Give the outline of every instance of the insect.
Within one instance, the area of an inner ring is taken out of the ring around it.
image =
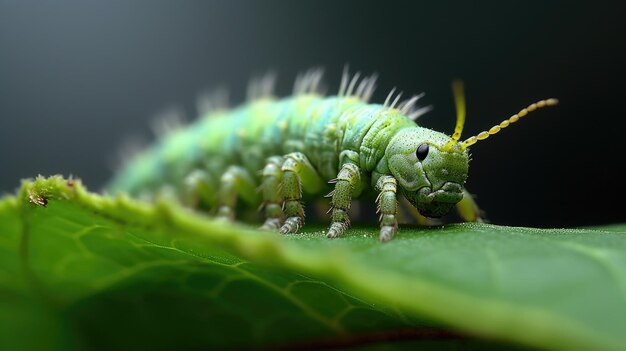
[[[487,131],[461,141],[466,112],[462,83],[452,83],[457,113],[455,130],[452,136],[416,125],[415,119],[428,111],[427,107],[417,107],[421,94],[400,102],[401,95],[392,91],[383,104],[368,104],[375,88],[376,75],[360,78],[360,74],[351,76],[344,69],[338,95],[325,97],[318,92],[322,75],[321,70],[311,70],[296,79],[293,96],[282,99],[271,98],[272,79],[265,78],[250,84],[249,91],[252,98],[248,103],[232,110],[220,109],[211,112],[186,128],[175,130],[127,164],[113,181],[110,189],[137,195],[170,189],[185,204],[213,211],[217,217],[234,220],[237,200],[252,206],[260,206],[265,218],[262,229],[279,231],[283,234],[297,233],[304,224],[303,197],[314,198],[329,190],[331,223],[326,233],[328,238],[336,238],[342,235],[350,225],[348,213],[352,199],[377,193],[376,202],[380,217],[380,241],[391,240],[398,230],[398,197],[404,197],[424,217],[441,217],[456,207],[464,221],[480,221],[479,208],[464,187],[468,174],[469,156],[468,147],[493,135],[537,109],[558,104],[556,99],[543,100],[532,104]]]

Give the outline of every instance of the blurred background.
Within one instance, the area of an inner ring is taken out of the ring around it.
[[[455,120],[450,83],[455,77],[465,80],[468,105],[466,136],[485,130],[535,100],[555,96],[562,102],[558,107],[539,111],[515,126],[473,147],[468,186],[493,223],[545,227],[562,227],[612,223],[626,220],[623,199],[626,194],[624,163],[624,106],[622,89],[626,78],[626,24],[617,2],[523,1],[492,2],[312,1],[64,1],[45,2],[0,0],[0,193],[12,193],[22,178],[59,173],[79,177],[91,190],[99,190],[113,174],[112,164],[123,141],[133,137],[152,139],[149,125],[155,114],[174,106],[193,119],[197,93],[218,86],[228,87],[233,105],[243,102],[248,79],[272,69],[279,74],[278,95],[289,95],[296,73],[318,65],[326,68],[326,82],[330,92],[336,91],[343,66],[348,62],[353,71],[378,72],[380,76],[375,102],[381,102],[394,85],[408,94],[427,92],[421,103],[434,105],[434,110],[418,120],[421,125],[451,134]]]

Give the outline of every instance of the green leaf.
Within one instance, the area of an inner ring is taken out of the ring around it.
[[[501,341],[548,349],[626,349],[626,224],[600,228],[548,230],[506,227],[483,224],[460,224],[437,228],[401,228],[400,234],[387,245],[377,242],[377,228],[355,228],[339,240],[327,240],[316,227],[301,235],[283,237],[217,221],[185,209],[164,198],[151,205],[122,197],[113,198],[89,193],[77,182],[54,177],[24,183],[17,196],[0,199],[0,344],[12,349],[137,348],[238,348],[313,345],[355,345],[384,338],[422,340],[417,344],[402,344],[407,347],[443,348],[469,344],[479,348],[502,346]]]

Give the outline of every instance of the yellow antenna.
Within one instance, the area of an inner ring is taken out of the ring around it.
[[[453,80],[452,87],[456,110],[457,117],[455,129],[451,139],[443,148],[445,150],[449,150],[460,140],[464,125],[465,121],[466,113],[466,106],[464,92],[463,82],[459,80]]]
[[[474,144],[478,141],[487,139],[490,136],[498,133],[502,129],[507,127],[511,124],[517,122],[521,118],[527,115],[528,113],[547,106],[554,106],[558,104],[558,100],[553,98],[548,99],[539,101],[528,106],[520,111],[509,118],[503,121],[499,124],[494,126],[490,129],[488,131],[484,131],[475,136],[469,138],[462,142],[462,148],[464,149]]]

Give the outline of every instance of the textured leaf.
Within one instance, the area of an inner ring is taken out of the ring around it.
[[[584,229],[546,230],[475,224],[450,225],[443,228],[404,228],[392,242],[382,245],[376,240],[377,228],[355,228],[345,238],[329,241],[314,228],[305,234],[286,237],[214,221],[161,198],[154,206],[122,197],[110,198],[87,193],[79,183],[55,177],[25,183],[17,196],[0,201],[0,344],[18,349],[91,348],[198,348],[207,346],[237,348],[291,346],[318,341],[318,345],[357,345],[364,340],[418,338],[420,347],[498,346],[494,339],[548,349],[626,349],[626,225]],[[477,337],[471,343],[443,327]]]

